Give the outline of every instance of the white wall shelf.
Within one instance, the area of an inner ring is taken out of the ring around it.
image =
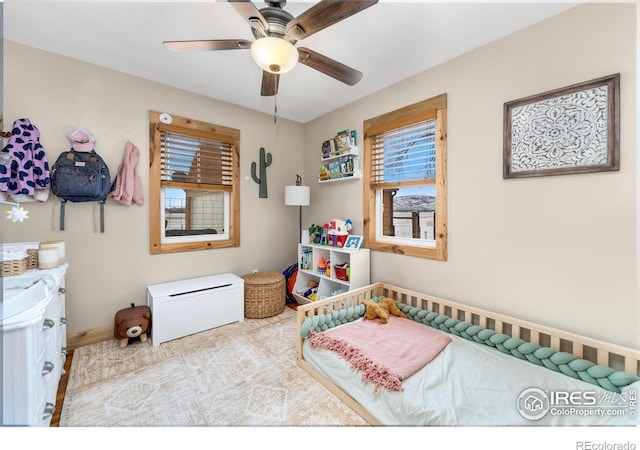
[[[362,177],[362,173],[360,169],[356,169],[352,174],[352,175],[345,176],[338,178],[332,178],[324,180],[319,178],[318,183],[322,184],[326,183],[339,182],[343,182],[345,181],[361,179]]]
[[[360,168],[358,146],[351,146],[349,150],[338,154],[332,153],[327,154],[325,153],[321,154],[321,160],[322,164],[319,170],[318,183],[325,183],[339,181],[343,181],[355,179],[360,179],[362,176]]]

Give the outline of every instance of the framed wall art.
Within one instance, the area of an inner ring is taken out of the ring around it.
[[[503,178],[512,178],[570,174],[619,170],[619,119],[620,77],[618,73],[608,76],[512,101],[504,104]]]

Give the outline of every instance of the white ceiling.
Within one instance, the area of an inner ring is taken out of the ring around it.
[[[219,39],[253,39],[248,23],[224,0],[176,1],[4,0],[4,39],[14,41],[267,113],[273,114],[276,101],[278,116],[303,123],[455,57],[575,6],[575,1],[566,3],[532,2],[449,2],[380,0],[377,4],[297,43],[363,72],[363,79],[353,88],[301,64],[281,77],[277,98],[260,96],[261,71],[253,61],[248,50],[179,53],[168,50],[161,43],[165,40]],[[284,8],[295,17],[316,2],[288,0]],[[259,9],[267,5],[262,2],[254,2]]]

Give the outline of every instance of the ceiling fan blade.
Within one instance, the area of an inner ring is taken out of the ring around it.
[[[356,70],[352,68],[307,48],[298,48],[299,54],[299,62],[334,78],[348,85],[352,86],[359,82],[363,76],[362,72]]]
[[[169,49],[176,51],[211,51],[226,50],[247,49],[251,47],[252,42],[245,40],[231,39],[229,40],[200,40],[178,41],[164,41],[163,45]]]
[[[347,1],[337,0],[323,0],[311,7],[292,20],[287,25],[285,38],[299,40],[308,37],[317,32],[349,17],[377,3],[379,0],[351,0]]]
[[[271,96],[276,95],[278,91],[279,81],[279,74],[276,74],[265,71],[263,71],[262,83],[261,90],[261,96]]]
[[[269,25],[266,19],[252,2],[248,0],[227,0],[234,8],[251,26],[253,28],[258,31],[261,35],[266,36]]]

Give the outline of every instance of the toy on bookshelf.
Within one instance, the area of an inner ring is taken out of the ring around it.
[[[328,245],[336,247],[344,247],[348,237],[349,233],[352,228],[352,222],[350,219],[344,220],[338,219],[334,219],[329,222],[328,237]]]
[[[322,227],[320,238],[320,244],[323,245],[328,245],[328,239],[329,223],[325,223]]]
[[[298,268],[305,270],[311,270],[312,266],[313,266],[312,255],[312,249],[309,247],[305,247],[301,250],[300,263],[300,267]]]
[[[318,280],[311,279],[306,286],[296,292],[297,294],[310,300],[311,302],[316,300],[319,284]]]
[[[317,244],[321,243],[321,236],[323,233],[323,226],[312,224],[308,229],[309,231],[310,239],[313,243]]]
[[[349,264],[345,262],[334,267],[336,278],[343,281],[349,281]]]
[[[326,272],[326,269],[327,265],[324,257],[320,256],[317,268],[318,273],[322,274],[323,276]]]
[[[311,242],[315,244],[337,247],[345,247],[351,232],[353,225],[351,219],[341,220],[343,219],[335,218],[321,225],[312,224],[308,229]],[[301,249],[300,268],[309,270],[313,263],[311,255],[311,247],[304,247]],[[329,268],[329,261],[321,257],[318,263],[318,267],[324,271]]]

